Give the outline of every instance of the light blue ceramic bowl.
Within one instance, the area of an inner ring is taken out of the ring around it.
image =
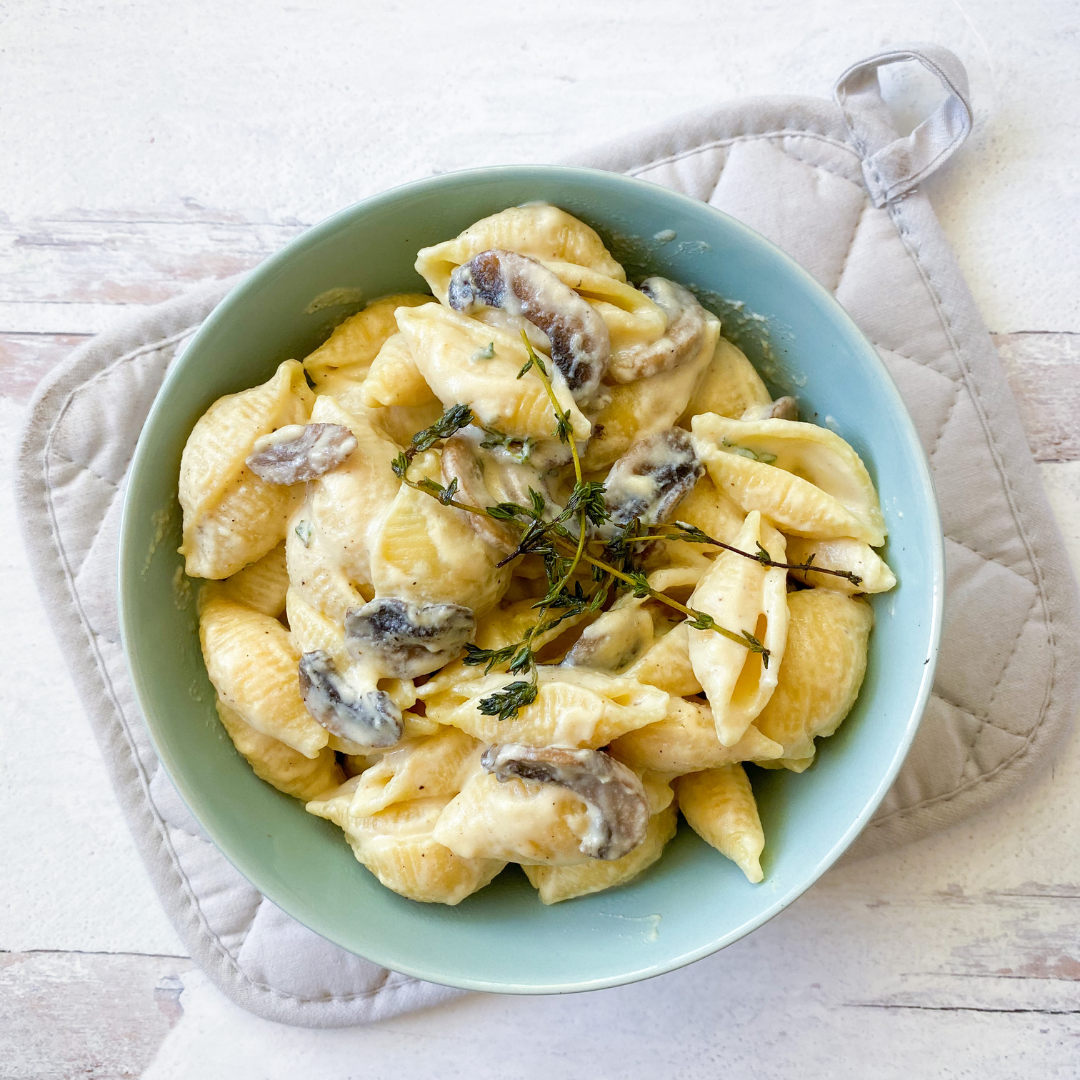
[[[538,993],[597,989],[658,975],[713,953],[755,929],[803,893],[844,851],[867,822],[898,772],[916,730],[932,683],[942,617],[943,551],[938,513],[924,453],[895,386],[871,346],[827,291],[762,236],[700,202],[622,175],[553,167],[505,167],[444,175],[399,188],[345,210],[295,240],[249,275],[212,314],[164,382],[138,443],[126,496],[119,569],[121,624],[132,678],[159,757],[188,806],[229,860],[274,903],[309,927],[345,948],[393,969],[440,983],[493,992]],[[857,449],[877,483],[890,536],[885,554],[900,582],[896,590],[874,599],[876,618],[867,676],[857,705],[836,736],[821,742],[816,764],[803,775],[750,769],[767,840],[764,884],[755,885],[684,826],[658,863],[627,887],[545,908],[516,867],[456,908],[413,903],[385,889],[355,861],[339,830],[258,780],[230,744],[215,716],[214,695],[199,653],[195,609],[176,588],[180,515],[176,494],[180,455],[195,420],[218,397],[264,381],[285,358],[305,356],[357,304],[312,305],[335,288],[351,300],[425,288],[412,268],[417,249],[451,237],[482,216],[534,199],[553,202],[597,228],[635,280],[654,272],[695,287],[777,389],[797,395],[805,418],[827,421]]]

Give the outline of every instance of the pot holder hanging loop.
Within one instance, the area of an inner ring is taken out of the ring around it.
[[[855,144],[861,153],[864,178],[875,207],[879,208],[910,191],[942,165],[964,142],[971,130],[973,119],[966,71],[960,60],[948,50],[932,43],[896,47],[877,53],[855,64],[841,75],[834,88],[834,96]],[[910,61],[919,63],[937,78],[947,93],[940,105],[906,137],[898,137],[888,108],[881,95],[878,72],[881,67]]]

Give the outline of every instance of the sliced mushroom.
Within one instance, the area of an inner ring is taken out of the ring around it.
[[[706,330],[709,315],[693,295],[681,286],[665,278],[651,277],[642,282],[639,289],[660,307],[668,318],[668,326],[663,336],[654,342],[621,349],[611,355],[607,372],[609,378],[618,383],[628,383],[676,368],[696,355],[700,350]]]
[[[386,677],[414,678],[437,669],[456,657],[475,630],[475,616],[468,607],[449,603],[422,604],[391,597],[382,597],[346,612],[344,623],[346,648],[355,659],[373,662]]]
[[[443,483],[449,485],[456,479],[461,500],[482,508],[496,504],[484,481],[484,473],[472,441],[456,435],[444,443],[441,459]],[[470,513],[467,521],[477,534],[505,556],[515,549],[517,540],[517,532],[508,524],[489,517]]]
[[[771,419],[780,419],[797,421],[799,419],[798,404],[794,397],[785,395],[775,400],[759,405],[752,406],[745,411],[740,418],[744,421],[757,421]]]
[[[290,485],[315,479],[345,461],[357,447],[357,439],[348,428],[339,424],[314,423],[305,425],[289,425],[259,439],[254,444],[252,453],[246,460],[247,467],[265,482],[278,485]]]
[[[330,655],[324,649],[303,653],[299,665],[299,681],[301,696],[308,711],[314,719],[331,733],[361,746],[375,748],[392,746],[400,740],[404,730],[400,710],[387,693],[376,688],[357,690],[338,672]]]
[[[624,525],[636,517],[644,524],[657,524],[667,520],[683,497],[691,491],[706,469],[697,454],[690,433],[680,428],[671,428],[645,437],[634,443],[613,465],[605,482],[605,501],[613,525]]]
[[[499,446],[485,448],[484,443],[494,441],[488,434],[474,428],[469,428],[444,443],[441,460],[443,483],[449,484],[456,479],[464,502],[483,508],[509,502],[528,507],[532,502],[532,491],[540,494],[545,500],[544,517],[556,517],[562,508],[552,500],[544,474],[533,464],[531,455],[527,464],[522,462],[511,452]],[[516,548],[520,531],[509,524],[489,517],[469,513],[468,522],[480,536],[504,554],[508,554]]]
[[[552,361],[562,374],[576,401],[584,401],[592,397],[598,388],[610,356],[610,339],[606,324],[593,307],[537,260],[509,251],[488,249],[452,271],[448,292],[448,302],[453,309],[467,314],[483,306],[498,308],[521,317],[543,330],[550,340]]]
[[[589,828],[580,845],[581,852],[590,858],[609,860],[621,858],[643,841],[650,816],[648,800],[640,779],[628,768],[601,751],[550,746],[535,747],[514,743],[490,745],[481,758],[482,767],[502,782],[512,778],[560,785],[581,798],[588,808]]]
[[[586,668],[612,674],[620,673],[637,661],[653,643],[654,633],[653,619],[648,611],[635,601],[631,604],[613,608],[602,614],[584,630],[563,660],[561,666]]]

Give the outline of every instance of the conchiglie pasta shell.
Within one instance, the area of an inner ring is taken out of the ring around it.
[[[350,663],[351,659],[345,647],[343,622],[333,619],[307,601],[300,589],[294,586],[287,591],[286,610],[292,644],[298,655],[319,650],[328,652],[339,670]]]
[[[438,399],[432,398],[422,404],[389,406],[372,410],[371,419],[375,427],[402,448],[410,445],[413,435],[435,423],[442,415],[444,410]]]
[[[694,672],[689,653],[689,625],[683,621],[656,641],[649,650],[624,673],[626,677],[655,686],[673,695],[684,696],[700,693],[702,689],[700,682]]]
[[[771,652],[767,669],[761,655],[711,630],[689,629],[689,654],[694,669],[713,710],[718,738],[726,747],[737,744],[774,691],[784,652],[788,624],[786,572],[778,568],[767,569],[757,561],[732,552],[722,550],[698,583],[689,605],[713,617],[719,625],[737,634],[751,633]],[[755,512],[750,514],[734,543],[741,551],[755,553],[761,544],[776,561],[784,560],[784,539]]]
[[[490,882],[506,863],[484,859],[463,859],[432,839],[432,830],[446,803],[446,799],[426,798],[394,804],[380,813],[362,818],[345,817],[343,825],[332,799],[311,802],[306,806],[309,812],[341,824],[356,858],[385,886],[405,897],[420,902],[455,905]],[[359,778],[348,782],[346,788],[355,783]]]
[[[758,761],[776,759],[783,755],[783,747],[765,736],[752,724],[734,746],[726,747],[719,742],[712,713],[707,706],[673,697],[669,711],[663,720],[623,735],[610,745],[610,754],[631,767],[671,774],[694,772],[743,761]]]
[[[479,537],[466,518],[467,512],[443,505],[426,493],[403,485],[383,520],[371,555],[371,582],[378,596],[396,597],[422,603],[456,603],[470,608],[478,616],[492,609],[505,591],[512,572],[509,567],[497,568],[498,554]],[[427,475],[439,475],[437,469],[427,469]]]
[[[230,598],[268,616],[279,617],[285,609],[286,594],[289,586],[284,541],[260,559],[222,582],[223,592]]]
[[[482,715],[479,708],[479,701],[521,677],[502,674],[489,675],[468,686],[471,695],[467,701],[437,716],[438,721],[457,727],[483,742],[518,742],[533,746],[559,745],[593,749],[602,747],[621,734],[661,719],[667,712],[669,695],[654,687],[643,685],[627,678],[571,668],[555,668],[542,666],[538,669],[539,693],[533,703],[519,710],[516,716],[500,721],[497,716]],[[430,713],[433,706],[430,698],[427,702]]]
[[[612,364],[617,363],[619,354],[627,348],[652,344],[661,338],[667,329],[668,320],[663,310],[642,291],[622,281],[582,266],[545,260],[544,265],[564,283],[588,300],[600,315],[608,329]]]
[[[345,411],[332,396],[318,396],[312,414],[312,422],[338,423],[349,428],[357,440],[357,448],[342,464],[309,483],[305,508],[292,522],[285,541],[290,579],[310,603],[338,622],[372,581],[371,549],[380,524],[392,504],[401,484],[390,467],[400,448],[373,425],[369,410],[359,414]],[[296,531],[301,520],[309,524],[311,533],[306,543]]]
[[[314,760],[328,741],[328,733],[308,713],[300,696],[298,680],[299,655],[293,647],[287,630],[275,619],[259,613],[224,596],[217,584],[207,584],[200,593],[200,640],[208,674],[223,702],[256,730],[279,741]]]
[[[306,422],[315,398],[306,384],[300,364],[292,359],[281,364],[272,378],[260,386],[218,399],[195,424],[182,455],[178,495],[183,511],[183,542],[179,552],[185,556],[188,576],[221,579],[229,576],[268,553],[283,538],[289,515],[303,497],[303,487],[267,484],[252,473],[245,463],[255,441],[282,426]]]
[[[889,591],[896,585],[896,579],[892,571],[876,552],[865,542],[848,538],[825,540],[811,540],[799,537],[790,537],[787,546],[787,562],[801,564],[812,560],[814,566],[829,569],[850,571],[861,579],[859,586],[842,577],[810,571],[791,571],[792,576],[808,584],[851,594],[860,593],[870,594]]]
[[[473,694],[475,686],[485,678],[483,666],[468,666],[457,660],[445,665],[418,688],[418,697],[425,702],[425,715],[441,725],[451,713],[470,699]]]
[[[414,361],[407,338],[399,332],[395,332],[384,344],[374,359],[363,385],[361,396],[363,403],[372,408],[400,405],[409,406],[437,400]]]
[[[583,469],[590,472],[606,468],[625,452],[636,439],[672,427],[691,400],[696,386],[711,357],[719,331],[720,322],[708,314],[702,347],[698,354],[675,368],[633,382],[604,387],[603,392],[611,398],[592,418],[594,431],[582,460]]]
[[[745,513],[719,490],[706,472],[683,500],[678,503],[673,515],[674,519],[699,528],[713,538],[725,543],[733,543],[745,520]],[[715,548],[704,547],[708,551],[716,551]]]
[[[504,781],[478,767],[440,816],[433,834],[438,841],[466,859],[483,858],[524,863],[567,865],[589,861],[579,846],[589,827],[588,811],[584,801],[560,785],[511,779]]]
[[[455,728],[440,728],[436,733],[426,737],[406,741],[384,754],[378,762],[365,771],[353,797],[351,812],[354,816],[364,816],[380,812],[392,804],[416,798],[452,797],[459,792],[466,778],[475,768],[475,760],[483,750],[482,744]]]
[[[534,370],[519,379],[517,375],[529,358],[522,340],[497,327],[490,326],[434,303],[418,308],[398,311],[398,322],[418,369],[428,386],[446,407],[464,403],[470,407],[480,424],[516,438],[551,438],[556,428],[556,417],[544,385]],[[548,360],[546,364],[560,409],[569,411],[571,426],[578,440],[588,439],[592,427],[577,407],[560,373]],[[475,358],[493,344],[494,354],[489,358]]]
[[[847,442],[828,429],[817,425],[779,419],[746,422],[710,413],[693,417],[692,426],[696,447],[716,485],[745,511],[758,510],[785,532],[814,538],[853,537],[876,547],[884,542],[886,531],[876,491],[863,462]],[[768,463],[747,457],[746,453],[769,459]]]
[[[593,860],[572,866],[528,865],[523,868],[532,885],[537,889],[541,901],[547,905],[598,892],[628,883],[659,859],[667,842],[675,836],[678,813],[673,805],[651,816],[644,840],[627,854],[616,860]]]
[[[836,591],[816,588],[790,594],[788,640],[776,690],[754,724],[762,733],[783,746],[782,758],[809,763],[814,754],[814,738],[833,734],[853,706],[865,675],[869,637],[873,622],[873,610],[867,603]]]
[[[445,303],[452,270],[480,253],[493,248],[509,250],[547,262],[564,262],[591,269],[618,281],[625,281],[625,271],[611,256],[594,230],[562,210],[547,204],[537,203],[519,207],[512,207],[475,223],[456,238],[419,251],[415,266],[439,300]]]
[[[477,622],[475,642],[480,649],[499,649],[521,640],[533,624],[545,617],[537,609],[533,598],[514,601],[503,601]],[[533,639],[534,648],[538,650],[568,629],[577,625],[584,619],[585,615],[575,615],[567,618],[556,627],[537,633]],[[558,608],[551,615],[559,614]]]
[[[673,778],[670,773],[644,769],[636,769],[643,786],[649,806],[650,815],[658,814],[673,804],[675,800],[675,795],[671,783]]]
[[[680,422],[688,424],[691,416],[702,413],[715,413],[721,416],[739,418],[748,408],[770,402],[772,397],[757,372],[741,350],[721,336],[717,342],[713,355],[687,409]]]
[[[354,792],[360,781],[360,776],[358,775],[347,780],[337,788],[321,793],[319,797],[309,801],[305,808],[310,813],[329,821],[344,829],[349,822],[349,813]]]
[[[351,607],[358,606],[373,598],[374,591],[368,582],[354,582],[342,566],[340,548],[313,528],[312,494],[309,490],[308,499],[290,520],[285,542],[287,567],[291,584],[290,589],[317,611],[339,622],[343,621],[345,612]],[[308,529],[306,542],[299,534]]]
[[[363,380],[377,354],[387,339],[397,331],[394,313],[400,307],[416,306],[430,302],[430,297],[416,294],[396,294],[375,301],[337,326],[328,340],[304,360],[304,368],[319,392],[331,391],[344,380],[353,381]]]
[[[343,783],[345,778],[332,750],[324,746],[313,760],[281,742],[256,730],[218,697],[217,710],[222,724],[238,752],[246,759],[258,777],[284,793],[306,802]]]
[[[674,782],[680,809],[695,832],[704,840],[738,865],[750,882],[757,883],[764,879],[759,860],[764,847],[764,836],[753,792],[745,771],[740,764],[731,764],[681,777]]]

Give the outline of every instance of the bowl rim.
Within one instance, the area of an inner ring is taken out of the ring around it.
[[[165,377],[144,422],[130,463],[121,518],[117,560],[119,625],[125,662],[154,751],[185,805],[233,867],[264,896],[276,904],[274,885],[266,882],[260,863],[202,819],[198,791],[186,780],[184,768],[158,738],[151,684],[134,662],[131,643],[137,633],[134,579],[124,571],[146,556],[134,552],[132,479],[148,466],[152,453],[150,433],[165,410],[172,385],[184,377],[184,358],[221,322],[230,318],[232,307],[291,261],[299,250],[320,243],[357,215],[390,206],[404,195],[433,191],[444,185],[503,178],[531,182],[541,189],[546,180],[593,178],[634,188],[648,188],[653,195],[717,215],[746,242],[768,250],[805,289],[841,317],[876,374],[903,429],[908,456],[936,528],[928,529],[933,549],[926,553],[932,576],[927,655],[911,711],[893,755],[862,810],[821,857],[813,870],[753,917],[725,933],[679,955],[622,974],[537,985],[464,977],[451,978],[399,960],[378,941],[362,955],[338,939],[331,928],[320,928],[294,912],[286,899],[282,910],[303,925],[347,951],[408,976],[473,991],[510,994],[575,993],[623,985],[662,975],[714,954],[762,926],[806,892],[830,869],[869,823],[901,769],[925,713],[939,657],[944,613],[945,553],[939,506],[929,463],[913,422],[894,379],[872,344],[832,293],[782,249],[744,223],[701,200],[626,174],[588,168],[540,164],[536,165],[500,165],[452,171],[398,185],[343,208],[298,235],[243,276],[215,306]]]

